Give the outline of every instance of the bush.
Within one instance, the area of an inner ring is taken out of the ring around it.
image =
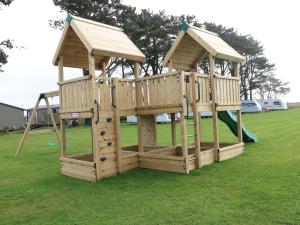
[[[9,134],[10,130],[9,127],[4,127],[1,131],[0,129],[0,133],[3,134]]]

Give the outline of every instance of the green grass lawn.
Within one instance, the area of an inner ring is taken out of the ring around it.
[[[17,133],[0,136],[0,224],[134,224],[270,224],[300,224],[300,109],[285,111],[243,115],[243,120],[249,130],[257,135],[258,143],[246,145],[246,150],[241,156],[192,171],[189,175],[185,175],[145,169],[136,169],[121,175],[105,179],[97,183],[92,183],[60,175],[59,166],[59,152],[57,147],[51,147],[47,144],[55,141],[55,134],[40,134],[28,137],[20,156],[16,158],[14,154],[21,135]],[[73,152],[88,152],[90,145],[90,131],[88,127],[68,128],[69,150]],[[136,126],[123,123],[122,128],[122,145],[133,144],[137,143]],[[171,142],[169,124],[160,124],[158,128],[158,144],[167,144]],[[212,119],[203,119],[203,140],[212,140]],[[220,132],[221,140],[228,141],[237,140],[224,125],[220,123]],[[180,141],[179,131],[176,136]],[[189,131],[193,130],[190,124]]]

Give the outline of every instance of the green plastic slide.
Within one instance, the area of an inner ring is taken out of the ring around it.
[[[230,111],[218,111],[218,118],[228,126],[235,136],[238,136],[237,129],[237,118],[235,114]],[[255,135],[254,135],[250,132],[243,126],[242,125],[243,141],[244,142],[257,142],[257,139]]]

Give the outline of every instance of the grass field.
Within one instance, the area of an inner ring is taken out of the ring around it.
[[[246,145],[246,150],[241,156],[230,160],[218,163],[193,171],[190,175],[186,175],[143,169],[136,169],[121,175],[105,179],[97,183],[91,183],[60,175],[59,168],[59,152],[56,147],[51,147],[47,144],[55,141],[55,134],[42,134],[30,136],[26,142],[20,157],[16,158],[14,155],[17,144],[21,137],[18,133],[0,136],[0,224],[134,224],[269,224],[300,224],[300,109],[285,111],[243,115],[243,119],[248,129],[257,135],[258,143]],[[86,151],[89,147],[89,128],[85,127],[68,129],[69,150],[73,152]],[[122,144],[127,145],[137,143],[136,126],[123,123],[122,128]],[[170,144],[170,125],[166,124],[158,125],[159,144]],[[209,140],[212,136],[211,119],[203,119],[204,139]],[[229,141],[236,139],[225,126],[221,124],[221,139]]]

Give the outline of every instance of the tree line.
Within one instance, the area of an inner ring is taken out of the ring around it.
[[[203,28],[216,33],[225,41],[240,53],[245,58],[245,62],[241,66],[240,70],[241,80],[241,96],[245,99],[252,99],[256,94],[261,98],[275,98],[281,95],[287,94],[290,90],[287,83],[275,77],[275,64],[271,63],[265,55],[263,45],[251,35],[247,35],[239,34],[235,28],[230,28],[210,22],[199,22],[195,15],[184,15],[177,16],[168,14],[164,11],[154,12],[149,9],[143,9],[139,11],[134,7],[129,5],[123,4],[121,0],[53,0],[53,3],[62,10],[76,16],[82,17],[115,26],[121,27],[129,37],[141,50],[145,55],[145,60],[141,65],[142,74],[148,76],[161,73],[163,71],[162,62],[167,52],[176,39],[180,25],[184,22]],[[119,72],[122,77],[127,77],[134,69],[131,61],[113,58],[108,65],[107,71],[109,75],[115,72]],[[233,73],[233,67],[230,61],[217,60],[216,64],[217,72],[222,75]],[[50,26],[56,29],[62,29],[64,25],[64,20],[59,19],[50,20]],[[204,59],[201,65],[199,65],[199,69],[207,74],[209,70],[208,60]]]
[[[6,52],[7,49],[12,49],[14,47],[12,41],[9,39],[4,40],[0,41],[0,72],[3,72],[2,67],[2,66],[8,62],[8,54]],[[8,6],[14,1],[12,0],[0,0],[0,11],[1,11],[3,6]]]

